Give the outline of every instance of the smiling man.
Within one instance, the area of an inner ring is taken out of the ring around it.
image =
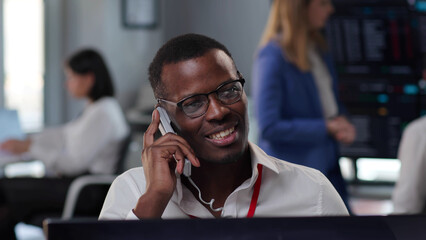
[[[254,144],[248,141],[248,129],[247,98],[243,88],[245,81],[239,72],[229,51],[220,43],[213,39],[198,34],[187,34],[171,39],[157,53],[149,69],[150,82],[159,105],[166,110],[177,134],[169,133],[157,139],[153,136],[158,130],[160,122],[159,112],[154,110],[151,123],[144,135],[144,144],[142,154],[142,167],[132,169],[118,177],[111,186],[100,215],[100,219],[135,219],[160,218],[267,217],[334,215],[347,215],[348,213],[343,202],[328,180],[318,171],[305,167],[289,163],[269,156]],[[192,173],[189,177],[182,174],[186,157],[192,165]]]

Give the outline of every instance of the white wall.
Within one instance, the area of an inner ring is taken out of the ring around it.
[[[153,30],[145,29],[132,29],[124,28],[121,21],[121,1],[113,0],[65,0],[61,1],[50,0],[47,5],[63,13],[61,17],[57,12],[50,11],[50,19],[59,17],[60,30],[57,29],[58,24],[51,23],[49,31],[54,31],[48,35],[52,40],[56,37],[61,44],[46,46],[51,53],[46,61],[53,64],[48,67],[54,77],[48,78],[52,87],[58,92],[62,92],[59,101],[47,101],[48,108],[55,109],[56,116],[63,116],[61,120],[51,116],[48,125],[54,124],[59,121],[63,122],[73,118],[81,111],[82,103],[70,98],[63,90],[64,74],[53,73],[59,68],[61,72],[64,59],[74,52],[82,48],[91,47],[99,50],[104,57],[110,69],[115,83],[118,99],[123,108],[127,109],[135,103],[139,89],[143,84],[147,84],[147,68],[156,51],[162,45],[163,33],[161,26]],[[59,95],[52,92],[49,96],[56,100]],[[58,6],[58,2],[62,2],[62,6]],[[61,109],[55,105],[62,105]],[[56,111],[63,111],[62,115]],[[60,64],[51,63],[55,62]]]
[[[165,36],[167,39],[177,35],[190,32],[203,34],[213,38],[224,44],[232,54],[237,66],[246,79],[247,82],[245,88],[247,93],[250,93],[250,87],[252,67],[254,56],[269,13],[270,1],[266,0],[181,0],[177,1],[173,0],[167,0],[164,11],[166,24],[165,27]]]

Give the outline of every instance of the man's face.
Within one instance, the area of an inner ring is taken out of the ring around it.
[[[220,102],[214,93],[209,95],[209,105],[205,114],[196,118],[190,118],[180,109],[170,104],[164,103],[178,134],[188,141],[199,159],[211,162],[224,163],[233,162],[237,161],[247,148],[248,142],[248,128],[247,99],[244,92],[240,100],[230,105],[225,105]],[[162,80],[165,87],[165,99],[170,101],[177,102],[186,97],[194,94],[207,93],[216,90],[217,87],[226,81],[235,80],[239,78],[231,58],[229,57],[221,50],[213,49],[201,57],[163,66],[162,75]]]

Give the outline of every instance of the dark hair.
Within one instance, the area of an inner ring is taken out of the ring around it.
[[[92,73],[94,76],[94,84],[91,89],[88,96],[91,100],[96,101],[101,98],[107,96],[114,96],[114,86],[110,75],[107,67],[101,55],[96,51],[92,49],[84,49],[75,53],[68,59],[67,64],[72,71],[78,74],[85,74]]]
[[[161,80],[162,69],[165,64],[176,63],[187,60],[203,56],[204,54],[213,49],[218,49],[223,51],[233,60],[231,54],[225,46],[217,41],[209,37],[197,34],[185,34],[171,39],[168,41],[159,49],[149,67],[149,81],[156,97],[158,97],[164,94],[164,87]]]

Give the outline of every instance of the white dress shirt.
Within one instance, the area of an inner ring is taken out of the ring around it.
[[[86,106],[83,113],[75,120],[60,127],[47,129],[31,137],[32,141],[29,152],[32,158],[42,161],[46,166],[47,170],[63,175],[72,176],[87,172],[94,174],[107,174],[111,173],[115,170],[118,153],[121,142],[129,132],[129,129],[121,109],[117,101],[111,97],[104,97]]]
[[[401,163],[400,175],[395,187],[392,198],[394,207],[394,213],[399,214],[412,214],[421,213],[425,206],[426,198],[426,120],[425,116],[410,123],[404,131],[398,151],[398,158],[400,159]]]
[[[317,170],[283,161],[267,155],[255,144],[249,143],[252,159],[252,177],[244,182],[227,198],[222,211],[222,217],[243,218],[247,216],[253,192],[253,188],[258,176],[257,164],[263,165],[263,170],[259,197],[254,217],[312,216],[325,215],[348,215],[346,207],[338,194],[326,177]],[[130,170],[117,177],[110,188],[102,209],[99,219],[137,219],[132,211],[141,195],[145,192],[146,183],[142,166]],[[205,206],[201,204],[187,188],[181,184],[180,177],[178,177],[175,191],[162,216],[163,219],[178,218],[187,218],[191,215],[200,218],[214,218]]]

